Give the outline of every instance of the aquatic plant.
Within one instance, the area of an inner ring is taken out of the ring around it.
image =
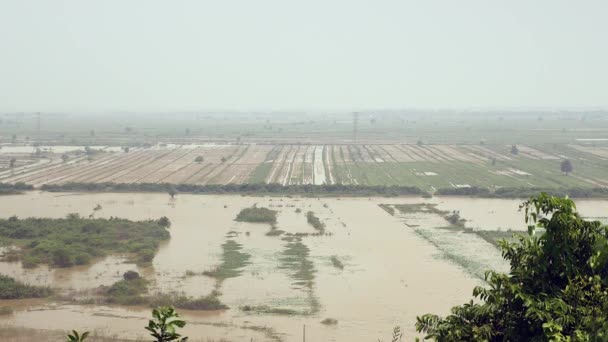
[[[307,222],[322,235],[325,231],[325,225],[312,211],[308,211],[306,215],[307,221]]]

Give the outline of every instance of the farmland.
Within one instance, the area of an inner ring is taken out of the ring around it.
[[[465,144],[303,144],[210,143],[206,144],[163,144],[125,149],[103,146],[90,147],[78,146],[49,146],[28,152],[27,146],[0,149],[0,162],[4,161],[0,173],[0,182],[7,183],[23,182],[37,187],[44,184],[89,183],[120,183],[223,184],[241,184],[274,183],[284,185],[314,184],[383,185],[415,186],[430,192],[440,188],[486,187],[492,189],[504,187],[535,187],[550,188],[569,187],[592,188],[608,186],[608,177],[605,173],[608,163],[608,146],[581,144],[557,145],[553,144],[517,145],[517,154],[511,153],[512,145]],[[560,171],[560,163],[567,159],[572,162],[575,170],[567,175]]]

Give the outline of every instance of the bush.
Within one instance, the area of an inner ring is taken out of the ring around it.
[[[0,275],[0,299],[13,299],[36,298],[42,298],[50,296],[52,294],[52,290],[48,287],[28,285],[18,281],[13,278],[4,275]]]
[[[277,221],[277,211],[265,208],[252,207],[241,210],[237,216],[235,220],[241,222],[264,223],[275,224]]]
[[[325,232],[325,224],[321,222],[319,218],[315,216],[314,212],[310,211],[308,211],[306,215],[308,223],[321,233]]]
[[[13,260],[20,259],[24,267],[34,267],[40,264],[45,264],[55,267],[70,267],[74,265],[87,265],[93,258],[102,257],[111,253],[125,253],[134,255],[136,262],[147,263],[152,260],[161,241],[169,238],[169,233],[166,229],[170,223],[168,219],[140,221],[133,221],[115,218],[107,219],[86,219],[71,214],[68,218],[61,219],[41,218],[34,218],[20,219],[13,217],[6,219],[0,219],[0,238],[10,241],[19,247],[4,256]]]

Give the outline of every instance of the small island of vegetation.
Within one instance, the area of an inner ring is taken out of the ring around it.
[[[158,248],[160,241],[168,239],[170,235],[167,229],[171,226],[168,218],[164,217],[158,220],[134,221],[116,218],[83,218],[76,214],[70,214],[65,218],[32,218],[20,219],[15,216],[5,219],[0,219],[0,244],[7,246],[15,246],[4,253],[3,258],[8,261],[21,261],[24,267],[31,268],[43,263],[53,267],[66,267],[89,264],[92,259],[110,254],[126,254],[132,257],[133,261],[142,264],[151,262]]]
[[[266,208],[253,206],[255,207],[246,208],[240,211],[235,220],[236,221],[240,222],[263,223],[276,224],[277,220],[277,211]]]

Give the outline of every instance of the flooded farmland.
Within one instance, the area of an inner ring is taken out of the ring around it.
[[[394,326],[403,326],[406,336],[413,336],[415,316],[428,312],[447,313],[451,306],[469,300],[473,286],[483,283],[479,273],[488,268],[506,270],[499,251],[489,242],[476,235],[457,229],[445,229],[449,225],[439,213],[458,211],[466,229],[489,231],[525,230],[522,213],[517,211],[520,200],[449,198],[327,198],[263,197],[181,194],[172,199],[167,194],[88,194],[68,193],[56,194],[36,191],[20,195],[0,197],[3,217],[63,217],[70,213],[88,216],[98,204],[103,208],[95,213],[96,217],[118,217],[138,220],[168,216],[172,222],[171,239],[162,244],[150,267],[141,268],[118,255],[113,255],[88,265],[61,269],[50,269],[46,266],[26,270],[17,262],[0,262],[0,272],[32,284],[47,284],[69,294],[115,283],[126,270],[135,270],[152,281],[150,293],[176,291],[191,296],[204,296],[217,289],[221,294],[220,299],[231,309],[219,311],[181,311],[188,323],[183,332],[193,339],[225,339],[233,341],[301,341],[304,324],[310,341],[374,341],[388,338]],[[50,330],[90,330],[104,335],[131,338],[144,338],[149,307],[77,305],[59,300],[1,301],[14,308],[13,314],[0,317],[0,325]],[[283,236],[270,234],[271,225],[233,221],[240,210],[254,205],[278,211],[276,229],[286,232]],[[243,256],[244,263],[231,266],[230,274],[220,280],[201,274],[221,266],[227,250]],[[582,200],[577,202],[582,215],[601,220],[607,201]],[[315,234],[315,229],[307,223],[305,214],[311,210],[325,225],[325,234]],[[328,317],[337,320],[338,324],[326,325],[319,323]],[[412,210],[423,203],[434,210]],[[395,207],[392,214],[379,205]],[[334,258],[340,261],[342,268],[333,263]]]

